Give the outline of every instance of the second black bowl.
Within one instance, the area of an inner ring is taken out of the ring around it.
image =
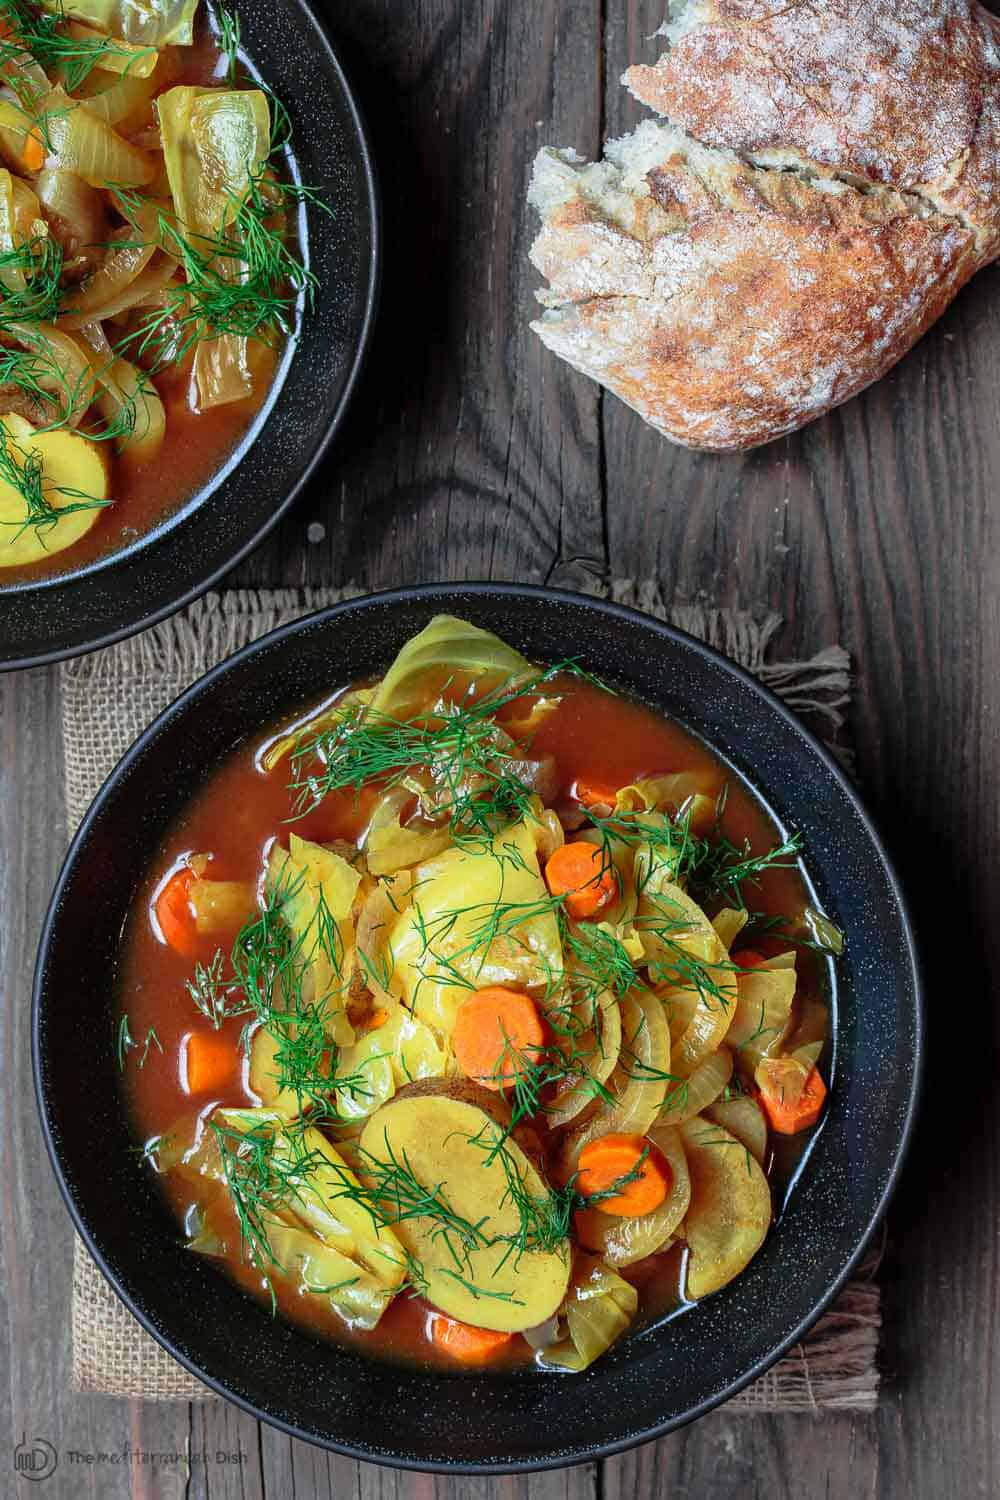
[[[214,669],[158,719],[115,770],[78,833],[57,886],[43,936],[34,995],[34,1048],[39,1104],[53,1162],[71,1213],[91,1252],[133,1313],[179,1360],[222,1394],[289,1432],[361,1458],[419,1468],[493,1472],[573,1463],[625,1448],[698,1416],[746,1384],[800,1337],[844,1283],[884,1208],[907,1140],[919,1080],[922,1034],[918,978],[906,911],[888,860],[853,790],[833,761],[779,701],[717,653],[665,625],[617,606],[539,589],[477,585],[419,588],[347,603],[276,632]],[[183,1247],[174,1218],[137,1153],[122,1097],[114,1051],[113,990],[122,929],[132,898],[193,791],[240,742],[321,697],[328,686],[382,672],[405,641],[442,609],[473,620],[540,662],[572,656],[703,737],[769,804],[778,823],[801,831],[819,902],[849,937],[838,971],[833,1078],[828,1115],[786,1210],[757,1257],[735,1283],[670,1322],[626,1338],[581,1377],[519,1371],[453,1375],[400,1368],[324,1343],[279,1320]]]
[[[327,31],[307,0],[241,0],[238,6],[242,43],[251,68],[287,107],[292,124],[295,168],[331,211],[307,210],[308,231],[302,251],[317,283],[312,309],[306,310],[261,412],[235,452],[196,494],[123,550],[113,551],[90,566],[36,581],[4,586],[0,569],[0,670],[41,664],[104,646],[164,618],[212,585],[255,546],[291,504],[326,451],[346,409],[369,338],[378,289],[379,215],[374,173],[365,129],[350,87]],[[171,458],[169,434],[161,457],[167,484]]]

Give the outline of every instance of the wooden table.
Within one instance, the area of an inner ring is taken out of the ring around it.
[[[525,1495],[541,1500],[669,1496],[788,1500],[968,1500],[1000,1494],[998,1214],[995,1003],[979,955],[1000,961],[996,890],[1000,854],[1000,524],[994,498],[1000,454],[1000,297],[993,272],[982,275],[902,366],[868,394],[796,437],[739,459],[692,455],[665,443],[622,406],[554,361],[526,330],[536,279],[526,260],[534,225],[523,204],[530,162],[542,143],[568,144],[589,155],[640,117],[616,82],[629,62],[653,58],[664,0],[414,0],[328,1],[332,24],[368,111],[385,194],[386,272],[381,319],[363,385],[327,471],[276,534],[232,581],[244,584],[392,583],[482,577],[577,584],[590,572],[659,579],[667,596],[782,612],[785,654],[809,653],[838,638],[852,651],[857,673],[853,726],[860,774],[912,893],[927,950],[931,1056],[922,1125],[894,1211],[885,1285],[884,1396],[877,1416],[746,1418],[718,1413],[656,1445],[606,1463],[522,1480],[456,1481],[380,1472],[293,1442],[220,1402],[190,1409],[75,1396],[69,1385],[70,1232],[37,1129],[29,1072],[28,989],[39,923],[62,852],[56,672],[23,673],[0,681],[0,1056],[5,1089],[0,1152],[0,1245],[7,1286],[0,1328],[0,1432],[45,1436],[64,1452],[118,1448],[242,1452],[242,1462],[132,1469],[63,1464],[39,1495],[170,1500]],[[0,1442],[0,1494],[16,1493],[4,1439]]]

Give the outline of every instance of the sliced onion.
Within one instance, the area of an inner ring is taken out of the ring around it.
[[[718,1099],[730,1082],[734,1067],[733,1052],[724,1045],[706,1058],[694,1071],[689,1078],[673,1085],[668,1089],[660,1114],[660,1119],[675,1126],[684,1123],[698,1114]]]
[[[37,357],[38,363],[34,377],[41,388],[51,393],[68,425],[77,426],[94,398],[94,379],[91,361],[85,350],[73,336],[47,324],[29,324],[10,322],[5,325],[5,333],[21,347]]]
[[[575,1169],[579,1153],[588,1142],[610,1133],[645,1134],[661,1109],[670,1078],[670,1035],[662,1005],[655,996],[647,992],[632,991],[621,999],[622,1041],[619,1061],[607,1084],[611,1100],[601,1099],[593,1113],[567,1136],[558,1161],[563,1175],[567,1179]]]
[[[574,1005],[573,1018],[576,1028],[569,1045],[574,1057],[574,1071],[559,1085],[554,1100],[546,1107],[545,1118],[549,1129],[567,1124],[581,1113],[595,1097],[595,1085],[604,1085],[611,1076],[619,1060],[622,1035],[621,1013],[615,996],[609,991],[602,991],[594,1002],[588,997]]]
[[[64,304],[68,315],[77,320],[76,326],[83,322],[101,321],[112,315],[108,308],[120,309],[122,296],[149,263],[156,251],[156,246],[130,228],[122,232],[125,237],[120,248],[113,250],[104,263],[76,292],[65,299]],[[64,320],[63,326],[73,326]]]
[[[73,256],[82,249],[102,246],[109,238],[108,219],[104,201],[100,193],[74,172],[46,167],[39,174],[35,182],[35,190],[44,209],[57,220],[58,236],[68,256]]]
[[[105,187],[109,182],[128,188],[147,186],[156,175],[157,167],[152,157],[128,142],[81,102],[73,100],[63,89],[56,87],[44,100],[49,150],[47,165],[75,172],[93,187]]]
[[[161,253],[156,251],[146,267],[134,279],[124,285],[102,305],[89,311],[74,311],[60,315],[59,325],[68,330],[82,329],[83,325],[115,318],[129,309],[151,303],[152,299],[166,288],[175,272],[175,263]]]
[[[578,1234],[588,1248],[598,1251],[610,1266],[620,1267],[635,1263],[663,1249],[677,1230],[686,1215],[690,1200],[690,1184],[686,1158],[679,1131],[675,1125],[657,1124],[650,1129],[648,1139],[664,1156],[670,1169],[670,1188],[662,1203],[650,1213],[633,1217],[612,1216],[596,1208],[584,1210],[575,1217]]]

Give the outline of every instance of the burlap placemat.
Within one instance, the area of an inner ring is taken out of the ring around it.
[[[342,590],[242,592],[208,596],[169,621],[112,648],[61,666],[61,691],[67,829],[72,833],[113,765],[157,713],[210,666],[262,634],[305,613],[362,592],[351,586]],[[881,1314],[873,1261],[846,1290],[809,1336],[770,1371],[729,1403],[729,1411],[786,1412],[874,1408],[878,1392],[877,1349]],[[831,646],[805,662],[771,661],[768,650],[781,623],[778,617],[665,603],[657,584],[619,580],[610,587],[611,596],[670,622],[709,642],[767,682],[795,710],[814,721],[828,740],[837,737],[849,699],[849,661],[840,646]],[[73,1377],[78,1390],[148,1400],[201,1400],[214,1394],[187,1373],[133,1320],[77,1240],[74,1249],[73,1300]]]

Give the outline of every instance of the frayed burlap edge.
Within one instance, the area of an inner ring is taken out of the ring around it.
[[[108,773],[135,738],[157,713],[212,665],[263,634],[302,615],[363,592],[350,585],[342,590],[237,591],[209,595],[168,621],[104,651],[61,666],[61,679],[67,825],[72,833]],[[880,1325],[879,1292],[870,1270],[853,1281],[808,1337],[768,1372],[728,1404],[731,1412],[814,1412],[826,1409],[870,1410],[876,1404],[879,1380],[876,1360]],[[614,580],[609,596],[667,621],[712,645],[765,681],[795,711],[815,717],[830,739],[841,729],[850,694],[849,658],[841,647],[832,645],[807,661],[777,662],[767,654],[781,624],[779,616],[666,603],[657,583]],[[201,1400],[214,1394],[177,1364],[131,1317],[78,1240],[73,1248],[73,1380],[79,1391],[150,1400]]]

